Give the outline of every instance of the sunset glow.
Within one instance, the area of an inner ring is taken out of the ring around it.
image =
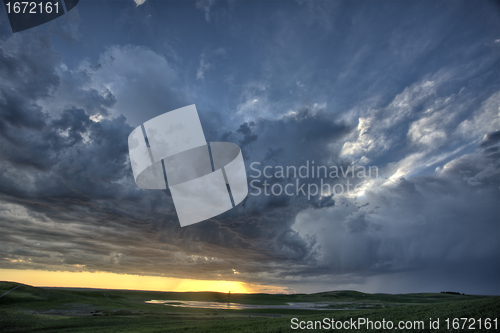
[[[5,281],[14,281],[34,286],[43,287],[93,288],[114,289],[142,290],[153,291],[173,291],[177,292],[200,291],[206,291],[240,293],[253,293],[257,292],[274,293],[281,293],[286,292],[284,287],[255,285],[237,281],[220,281],[204,280],[184,279],[167,277],[120,274],[105,272],[79,272],[57,271],[24,270],[6,269],[0,269],[0,280]]]

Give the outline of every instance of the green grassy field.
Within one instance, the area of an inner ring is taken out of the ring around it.
[[[301,321],[321,321],[325,318],[332,318],[336,321],[355,320],[366,318],[372,321],[390,320],[396,324],[400,321],[424,321],[425,327],[411,332],[428,332],[447,331],[444,319],[449,318],[497,318],[500,311],[500,297],[445,294],[367,294],[354,291],[336,291],[312,294],[277,295],[263,294],[229,294],[210,292],[191,292],[181,293],[91,289],[43,288],[22,285],[0,298],[0,331],[43,332],[298,332],[291,328],[291,319],[296,318]],[[173,305],[185,301],[225,302],[270,306],[298,302],[328,303],[329,310],[271,309],[218,310],[210,309],[177,307]],[[0,295],[21,284],[10,282],[0,282]],[[436,330],[428,328],[429,318],[440,318],[440,329]],[[171,305],[145,303],[150,300],[172,300]],[[477,322],[475,331],[496,332],[500,330],[479,328]],[[347,330],[334,329],[338,332],[363,332],[367,329]],[[394,329],[390,332],[404,332],[409,330]],[[389,331],[373,329],[369,332]],[[453,332],[467,331],[459,329]],[[337,310],[347,308],[353,310]]]

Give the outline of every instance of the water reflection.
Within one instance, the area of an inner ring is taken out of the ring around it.
[[[319,303],[305,302],[289,303],[285,305],[257,305],[251,304],[229,303],[216,302],[194,301],[186,301],[164,300],[152,300],[150,301],[146,301],[146,303],[158,304],[164,304],[169,306],[197,308],[233,310],[258,309],[302,309],[325,310],[329,310],[330,303]]]

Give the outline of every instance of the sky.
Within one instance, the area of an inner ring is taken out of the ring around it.
[[[105,1],[83,0],[72,10],[54,21],[13,34],[5,10],[0,8],[0,279],[39,285],[185,291],[189,290],[306,293],[345,289],[394,293],[455,291],[472,294],[500,294],[500,4],[494,1],[240,1],[230,0],[166,1],[140,0]],[[133,129],[153,117],[193,103],[197,108],[207,142],[233,142],[242,148],[251,194],[235,208],[204,222],[181,228],[169,190],[143,190],[135,184],[128,155],[127,137]],[[279,168],[313,166],[378,170],[369,176],[307,177],[278,174]],[[348,192],[313,193],[325,184],[345,190],[347,181],[357,188]],[[289,183],[294,196],[278,192]],[[301,183],[313,192],[295,192]]]

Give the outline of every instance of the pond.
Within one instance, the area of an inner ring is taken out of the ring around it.
[[[160,300],[150,300],[145,303],[162,304],[170,306],[181,307],[215,309],[234,310],[257,309],[299,309],[322,310],[332,310],[331,303],[323,303],[305,302],[289,303],[285,305],[259,305],[251,304],[229,303],[217,302],[195,301]]]

